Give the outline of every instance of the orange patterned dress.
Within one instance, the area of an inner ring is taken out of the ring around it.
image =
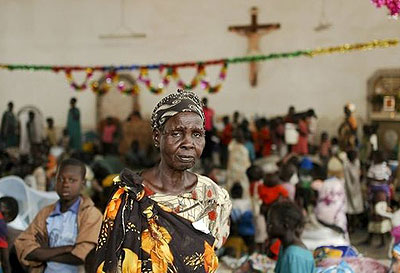
[[[99,273],[106,272],[136,272],[152,272],[156,273],[185,272],[215,272],[218,266],[218,260],[213,249],[220,247],[229,235],[229,219],[231,204],[228,193],[208,178],[199,175],[197,185],[192,191],[176,196],[152,192],[142,185],[142,180],[140,176],[128,170],[124,170],[114,181],[118,187],[108,205],[104,214],[104,219],[96,251],[96,265],[95,272]]]

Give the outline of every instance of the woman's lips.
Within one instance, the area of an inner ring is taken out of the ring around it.
[[[194,161],[195,159],[195,157],[190,155],[177,155],[177,157],[179,160],[180,161],[184,163],[190,163]]]

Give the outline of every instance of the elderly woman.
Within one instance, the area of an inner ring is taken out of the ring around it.
[[[154,109],[151,120],[153,129],[153,139],[156,147],[160,148],[161,162],[156,166],[137,174],[125,169],[114,181],[117,187],[106,209],[97,247],[95,272],[152,272],[156,273],[189,272],[215,272],[219,262],[213,250],[222,246],[229,233],[229,219],[231,204],[228,193],[208,178],[188,171],[200,157],[205,144],[204,115],[200,100],[194,93],[178,90],[178,93],[171,94],[161,100]]]

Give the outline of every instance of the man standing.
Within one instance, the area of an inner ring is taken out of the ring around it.
[[[70,104],[71,108],[69,109],[67,123],[67,129],[70,140],[69,145],[72,150],[81,150],[82,146],[81,134],[80,113],[79,109],[76,107],[77,99],[73,97],[70,101]]]
[[[1,140],[4,144],[5,148],[17,146],[18,142],[17,132],[18,124],[17,120],[13,112],[13,102],[9,102],[8,105],[8,110],[3,113],[1,125]]]

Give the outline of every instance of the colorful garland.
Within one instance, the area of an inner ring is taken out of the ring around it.
[[[153,94],[161,94],[173,78],[180,88],[193,89],[199,85],[210,93],[216,93],[221,89],[222,83],[226,77],[228,64],[255,62],[266,61],[284,58],[291,58],[305,56],[312,57],[325,54],[344,53],[397,46],[399,41],[396,39],[389,39],[387,40],[375,40],[370,42],[353,44],[346,44],[334,47],[319,48],[312,50],[302,50],[285,53],[276,53],[265,55],[250,56],[194,62],[190,62],[169,64],[162,64],[118,66],[61,66],[39,65],[15,64],[0,64],[0,69],[7,69],[11,71],[17,70],[40,71],[51,71],[55,72],[64,71],[67,79],[72,88],[79,91],[86,88],[95,71],[110,71],[110,77],[111,81],[101,86],[96,82],[92,82],[90,86],[93,91],[98,94],[103,94],[108,92],[111,87],[110,85],[114,80],[119,71],[128,71],[139,70],[138,81],[142,82]],[[206,77],[206,66],[215,65],[221,65],[222,65],[216,86],[211,86]],[[197,72],[190,83],[185,83],[181,78],[178,69],[187,67],[193,67],[197,68]],[[119,83],[117,87],[123,94],[135,94],[139,92],[139,88],[136,84],[130,88],[126,88],[124,83]],[[85,71],[86,75],[85,79],[82,84],[77,84],[72,77],[72,71]],[[158,70],[161,78],[161,83],[155,86],[149,76],[149,70]],[[400,9],[398,4],[400,0],[372,0],[379,5],[389,5],[391,9],[395,6]]]
[[[215,93],[219,92],[222,86],[222,82],[225,80],[227,72],[228,63],[226,62],[225,61],[222,65],[218,78],[217,84],[213,86],[211,86],[210,82],[204,77],[201,81],[201,88],[205,90],[210,93]]]
[[[111,88],[111,87],[116,85],[116,88],[123,94],[130,95],[134,95],[140,93],[140,89],[136,82],[129,88],[127,88],[126,84],[122,79],[121,81],[119,75],[114,71],[112,71],[107,74],[105,78],[105,82],[101,83],[100,85],[98,81],[92,81],[90,86],[91,86],[92,91],[96,94],[101,95],[106,94]]]
[[[138,80],[145,84],[145,85],[149,90],[151,92],[155,94],[161,94],[168,85],[170,82],[171,77],[173,73],[173,69],[169,67],[167,69],[164,65],[159,67],[159,72],[161,76],[162,82],[157,85],[159,86],[155,87],[151,80],[149,76],[148,69],[147,67],[142,67],[140,70]],[[166,69],[166,73],[164,72]]]
[[[383,7],[381,6],[386,6],[391,16],[397,18],[400,12],[400,0],[371,0],[374,5],[379,8]]]
[[[68,69],[69,70],[65,70],[66,79],[72,88],[78,91],[81,91],[87,88],[87,84],[90,79],[92,78],[93,74],[93,69],[91,68],[86,68],[85,72],[86,74],[84,81],[80,84],[77,84],[74,80],[73,76],[72,75],[72,71]]]

